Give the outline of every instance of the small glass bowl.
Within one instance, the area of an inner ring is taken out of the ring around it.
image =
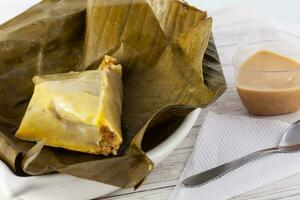
[[[235,76],[237,89],[242,102],[250,114],[261,115],[275,115],[284,114],[297,111],[300,109],[300,61],[298,66],[298,61],[300,58],[300,38],[291,34],[273,29],[269,28],[261,28],[249,34],[238,44],[235,55],[233,57],[233,63],[235,70]],[[262,66],[263,68],[259,70],[251,69],[251,65],[246,69],[240,67],[252,56],[259,51],[267,52],[271,52],[291,59],[292,60],[297,62],[297,65],[289,67],[289,69],[279,64],[277,69],[268,69],[268,66]]]

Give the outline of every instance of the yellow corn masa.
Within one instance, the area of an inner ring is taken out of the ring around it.
[[[106,56],[103,61],[98,70],[93,70],[81,72],[74,72],[34,77],[33,81],[35,86],[33,95],[21,124],[15,136],[26,141],[39,141],[43,140],[45,145],[94,154],[102,154],[107,155],[113,153],[115,155],[122,142],[121,125],[122,101],[122,67],[116,63],[116,59]]]

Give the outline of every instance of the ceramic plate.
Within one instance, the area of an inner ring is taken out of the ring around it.
[[[16,176],[4,163],[0,161],[0,191],[1,189],[0,198],[2,200],[54,200],[60,200],[70,199],[74,200],[91,199],[103,196],[120,189],[117,187],[97,182],[62,174],[55,174],[39,176],[21,177]],[[154,148],[147,152],[148,156],[156,165],[168,156],[176,147],[176,146],[182,142],[192,128],[200,113],[200,109],[197,109],[189,114],[175,132],[164,141]]]

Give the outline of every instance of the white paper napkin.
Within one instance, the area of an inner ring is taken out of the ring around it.
[[[180,185],[181,181],[187,177],[244,156],[255,151],[276,146],[278,143],[283,133],[290,124],[281,122],[259,119],[255,119],[242,116],[238,116],[222,115],[213,113],[209,113],[206,118],[203,124],[196,142],[194,150],[172,195],[170,200],[191,200],[195,199],[208,200],[218,200],[227,199],[263,186],[295,174],[300,172],[300,152],[292,153],[280,153],[266,156],[251,162],[219,178],[200,187],[192,188],[185,188]]]

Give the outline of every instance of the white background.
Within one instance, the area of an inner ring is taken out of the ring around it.
[[[186,0],[192,5],[194,5],[204,10],[210,11],[227,7],[238,6],[250,8],[256,11],[265,17],[277,20],[290,21],[288,22],[299,23],[300,21],[300,0]],[[13,17],[27,8],[36,3],[40,1],[38,0],[0,0],[0,7],[1,11],[0,16],[0,23],[2,23]]]

